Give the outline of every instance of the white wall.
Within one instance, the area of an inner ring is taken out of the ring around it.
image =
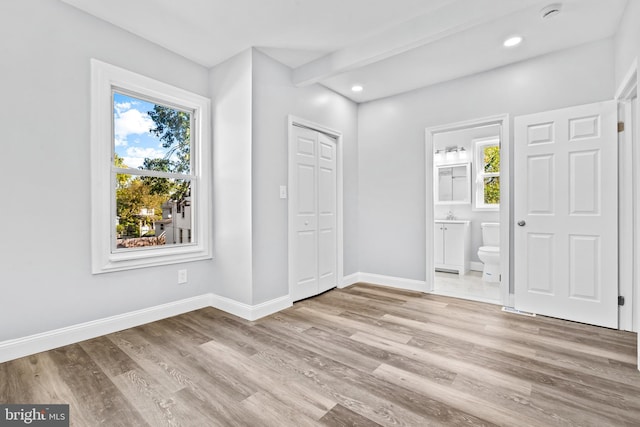
[[[606,40],[525,61],[483,73],[381,100],[361,104],[358,117],[359,201],[359,266],[361,272],[385,275],[408,279],[425,280],[425,173],[432,173],[431,166],[425,171],[425,128],[509,112],[512,121],[512,116],[598,101],[611,98],[614,92],[613,41]]]
[[[477,253],[480,246],[482,246],[482,241],[481,222],[500,222],[500,215],[499,211],[483,211],[472,209],[475,202],[475,177],[477,173],[474,153],[473,140],[494,137],[498,138],[500,134],[500,129],[498,125],[493,125],[441,133],[435,134],[433,144],[434,150],[443,150],[447,147],[452,146],[464,147],[467,153],[468,159],[472,164],[471,173],[471,204],[461,205],[438,204],[434,205],[434,219],[445,219],[450,211],[457,219],[462,219],[471,221],[470,226],[471,241],[470,256],[471,261],[480,262]]]
[[[629,0],[627,4],[619,29],[615,37],[615,76],[616,88],[620,85],[634,60],[640,57],[640,1],[634,0]]]
[[[5,0],[0,3],[0,80],[3,159],[0,178],[2,239],[0,248],[0,341],[24,336],[208,293],[208,280],[214,269],[213,261],[206,261],[97,275],[91,275],[90,226],[90,58],[95,58],[203,95],[208,96],[208,79],[207,70],[179,56],[55,0]],[[189,285],[177,286],[178,268],[188,268]]]
[[[214,205],[214,256],[217,269],[209,281],[215,294],[247,304],[251,304],[252,298],[252,112],[252,60],[251,50],[246,50],[212,69],[210,73],[211,95],[213,108],[214,166],[213,177]]]
[[[279,199],[279,185],[287,185],[288,167],[288,147],[287,116],[290,114],[336,130],[343,133],[344,194],[344,275],[357,272],[357,187],[357,104],[319,85],[296,88],[291,83],[291,69],[274,60],[258,50],[253,49],[253,169],[253,273],[253,305],[288,294],[287,243],[287,200]]]

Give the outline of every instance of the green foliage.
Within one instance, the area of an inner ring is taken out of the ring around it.
[[[117,187],[119,188],[124,187],[128,183],[129,177],[128,175],[124,174],[116,174]],[[120,168],[127,168],[127,167],[124,163],[124,159],[121,157],[116,153],[114,153],[114,166]]]
[[[485,147],[484,152],[484,173],[500,173],[500,149],[498,145],[493,145]]]
[[[160,139],[164,148],[169,148],[166,159],[170,172],[179,173],[190,173],[190,150],[191,146],[190,133],[191,118],[189,113],[177,110],[172,108],[159,105],[155,105],[153,111],[149,111],[148,114],[155,124],[155,128],[150,129],[150,132]],[[169,161],[174,155],[174,153],[178,161]]]
[[[500,173],[500,148],[498,145],[486,146],[484,152],[484,173]],[[484,204],[500,204],[500,179],[498,175],[497,177],[489,177],[485,178],[484,195]]]
[[[141,169],[184,174],[188,174],[191,170],[190,159],[191,142],[190,135],[191,117],[189,113],[156,104],[153,110],[148,112],[149,117],[153,120],[155,127],[149,131],[161,140],[163,148],[169,149],[164,159],[145,159]],[[190,194],[189,182],[181,180],[170,180],[165,178],[143,177],[144,182],[149,185],[153,194],[162,194],[167,195],[169,199],[181,201]]]
[[[484,204],[500,204],[500,182],[499,177],[491,177],[489,178],[485,178],[484,197]]]
[[[150,187],[143,182],[138,176],[129,180],[128,185],[121,187],[116,190],[116,206],[119,223],[117,227],[118,234],[133,237],[139,237],[141,225],[152,226],[153,222],[162,218],[162,203],[166,200],[165,196],[151,193]],[[142,209],[154,209],[154,216],[141,215]]]
[[[140,178],[144,184],[148,186],[151,194],[171,195],[173,191],[173,185],[171,179],[156,177],[144,176]],[[145,158],[141,169],[167,172],[171,172],[171,162],[167,159],[153,159]]]

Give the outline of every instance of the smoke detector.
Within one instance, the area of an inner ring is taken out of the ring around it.
[[[552,18],[560,14],[562,6],[560,3],[555,3],[549,5],[540,10],[541,18],[544,20]]]

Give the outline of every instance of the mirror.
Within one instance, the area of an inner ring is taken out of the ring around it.
[[[470,189],[471,185],[470,178],[470,163],[462,163],[464,164],[438,165],[435,166],[435,204],[466,204],[470,203]]]

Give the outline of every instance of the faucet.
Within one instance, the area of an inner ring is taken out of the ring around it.
[[[450,210],[447,215],[446,219],[449,220],[455,220],[455,217],[452,211]]]

